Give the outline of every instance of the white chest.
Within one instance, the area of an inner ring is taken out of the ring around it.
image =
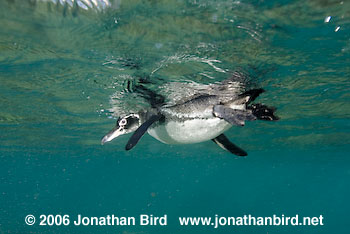
[[[160,141],[167,144],[188,144],[201,142],[213,139],[230,128],[232,126],[224,120],[217,118],[211,118],[209,119],[190,119],[183,122],[174,121],[170,121],[162,125],[159,125],[152,128],[148,129],[148,133],[155,138]]]

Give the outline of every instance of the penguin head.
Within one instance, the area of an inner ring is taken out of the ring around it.
[[[102,138],[101,143],[102,144],[103,144],[110,141],[119,136],[122,135],[136,131],[139,126],[141,125],[140,120],[140,116],[137,114],[130,114],[123,117],[119,117],[116,123],[116,126]]]

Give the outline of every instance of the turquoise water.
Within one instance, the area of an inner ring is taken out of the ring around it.
[[[317,0],[303,1],[165,1],[115,1],[113,5],[100,10],[95,7],[87,10],[72,6],[36,1],[0,1],[0,233],[270,233],[349,233],[350,190],[349,127],[350,107],[349,103],[350,51],[350,3],[346,1]],[[100,138],[115,125],[111,111],[111,96],[120,110],[146,106],[134,94],[125,92],[125,83],[129,80],[136,82],[141,77],[148,77],[150,89],[165,93],[169,100],[172,94],[163,88],[168,82],[208,84],[223,80],[238,69],[251,74],[250,85],[268,90],[257,100],[278,108],[277,113],[282,119],[277,122],[250,121],[244,128],[233,127],[226,133],[229,138],[248,152],[248,157],[242,158],[227,153],[211,142],[188,145],[164,145],[147,134],[132,151],[125,152],[124,148],[129,136],[123,136],[104,146],[100,145]],[[216,216],[237,217],[250,214],[254,216],[324,216],[324,226],[223,226],[216,229],[211,226],[179,226],[178,216]],[[168,215],[168,226],[39,226],[40,214],[68,214],[72,220],[79,214],[86,216],[101,216],[112,215],[137,217],[141,214]],[[30,214],[37,218],[36,224],[29,226],[25,224],[25,217]]]

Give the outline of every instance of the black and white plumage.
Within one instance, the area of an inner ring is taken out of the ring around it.
[[[141,96],[145,97],[149,100],[151,108],[147,110],[136,113],[132,113],[118,119],[116,127],[103,137],[102,144],[124,134],[134,132],[125,148],[129,150],[134,147],[146,131],[152,136],[163,143],[170,144],[189,144],[202,142],[212,140],[225,150],[240,156],[244,156],[248,154],[243,150],[231,143],[223,133],[235,125],[244,127],[245,121],[252,121],[257,119],[264,120],[279,120],[274,114],[275,109],[261,104],[250,104],[265,90],[261,89],[255,89],[244,92],[240,91],[239,86],[235,85],[240,76],[237,72],[232,78],[217,84],[207,86],[198,93],[190,96],[171,104],[164,103],[165,98],[161,95],[157,94],[141,85],[135,88],[140,92]]]

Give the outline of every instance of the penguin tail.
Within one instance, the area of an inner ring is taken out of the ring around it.
[[[247,104],[248,104],[254,101],[261,93],[265,92],[265,90],[261,88],[257,88],[259,89],[255,89],[249,90],[239,95],[241,97],[249,97],[248,102],[247,100]]]
[[[253,104],[247,107],[247,109],[251,110],[253,114],[257,119],[261,120],[272,121],[276,121],[280,119],[279,117],[275,115],[276,108],[275,107],[271,107],[258,103],[257,104]]]
[[[261,94],[266,91],[265,90],[261,88],[256,88],[258,89],[252,89],[245,92],[239,95],[240,97],[244,98],[249,97],[247,101],[246,100],[247,109],[252,111],[252,113],[257,119],[262,120],[271,121],[275,121],[279,120],[279,117],[275,115],[276,108],[274,107],[270,107],[260,103],[249,104],[252,102]]]

